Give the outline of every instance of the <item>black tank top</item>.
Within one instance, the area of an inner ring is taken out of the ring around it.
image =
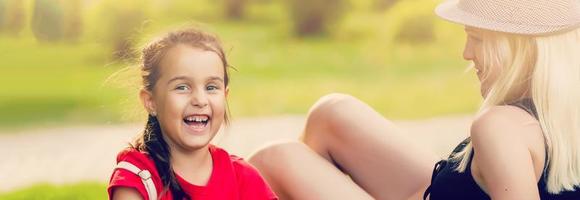
[[[471,139],[467,138],[454,149],[448,158],[437,162],[434,168],[430,186],[427,189],[424,194],[424,200],[428,195],[430,200],[490,200],[490,198],[477,184],[472,176],[471,169],[471,162],[473,158],[474,152],[470,156],[465,172],[458,172],[454,170],[459,164],[458,160],[453,159],[454,155],[464,149]],[[540,198],[543,200],[580,200],[580,188],[577,187],[575,191],[565,191],[558,194],[551,194],[547,192],[546,187],[546,168],[545,168],[537,185],[539,190]],[[525,110],[537,119],[537,113],[532,101],[529,99],[528,99],[511,104]],[[545,162],[547,161],[547,156]]]

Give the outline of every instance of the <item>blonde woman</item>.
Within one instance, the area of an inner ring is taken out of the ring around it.
[[[348,95],[334,94],[321,98],[310,110],[302,141],[277,144],[259,150],[250,160],[261,172],[281,199],[423,199],[440,200],[463,199],[468,200],[491,199],[547,199],[551,200],[580,199],[580,0],[454,0],[445,2],[437,7],[436,13],[444,19],[464,25],[467,39],[463,55],[464,59],[471,61],[481,83],[483,105],[472,123],[469,137],[457,146],[449,158],[439,161],[438,157],[398,131],[394,124],[384,118],[364,103]]]

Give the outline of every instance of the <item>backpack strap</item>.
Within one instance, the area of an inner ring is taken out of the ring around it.
[[[116,169],[124,169],[133,173],[137,175],[141,178],[143,184],[148,194],[149,200],[156,200],[157,198],[157,193],[151,174],[148,170],[142,170],[137,167],[131,163],[130,163],[126,161],[120,161],[115,168]]]

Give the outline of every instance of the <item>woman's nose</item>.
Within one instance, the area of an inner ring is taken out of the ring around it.
[[[468,38],[468,40],[465,45],[463,53],[463,58],[468,61],[474,60],[474,55],[473,48],[471,43]]]

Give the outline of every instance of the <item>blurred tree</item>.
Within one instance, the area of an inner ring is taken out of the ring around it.
[[[6,9],[6,0],[0,0],[0,33],[3,32],[4,32],[5,28]]]
[[[346,0],[287,0],[290,11],[291,18],[293,21],[294,32],[299,36],[317,35],[327,33],[329,26],[338,21],[337,19],[342,15],[345,8]]]
[[[135,36],[144,27],[142,27],[147,18],[148,5],[150,5],[150,1],[138,0],[126,0],[122,1],[110,0],[102,0],[99,15],[101,19],[100,26],[102,26],[105,41],[109,44],[113,53],[112,58],[116,60],[129,60],[135,58],[136,55],[133,49],[135,42]]]
[[[392,7],[398,0],[375,0],[374,3],[374,8],[379,11],[383,11],[388,9]]]
[[[244,17],[244,13],[245,7],[247,3],[247,0],[225,0],[225,13],[227,18],[233,20],[239,20],[243,18]]]
[[[4,24],[6,29],[6,32],[12,35],[18,35],[24,28],[26,20],[25,19],[24,1],[20,0],[9,0],[4,2],[8,3],[6,5]]]
[[[390,47],[390,45],[397,43],[422,44],[433,42],[435,39],[435,27],[434,22],[436,18],[432,10],[436,5],[436,2],[429,0],[415,0],[411,1],[399,1],[390,9],[386,12],[381,23],[379,36],[383,46]]]
[[[158,12],[165,17],[162,18],[169,18],[173,20],[202,21],[209,21],[217,19],[225,18],[227,10],[226,2],[231,0],[148,0],[150,1],[157,2],[158,7],[155,7],[155,12]]]
[[[41,41],[57,41],[63,38],[63,10],[62,1],[58,0],[35,0],[34,3],[32,23],[32,29],[36,38]]]
[[[395,40],[400,42],[404,42],[414,44],[428,43],[434,41],[435,38],[434,33],[434,18],[429,15],[417,15],[404,19],[404,21],[399,28],[399,32],[395,36]]]
[[[83,6],[81,0],[66,0],[65,8],[65,12],[64,21],[65,19],[64,28],[64,36],[67,40],[74,41],[78,40],[82,33],[83,29],[83,19],[82,10]]]

